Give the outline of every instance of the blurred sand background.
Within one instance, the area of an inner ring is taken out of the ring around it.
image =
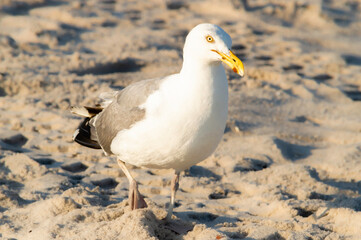
[[[282,239],[297,240],[320,239],[361,239],[361,0],[222,0],[171,1],[159,0],[140,1],[116,0],[88,1],[0,0],[0,239],[250,239]],[[218,24],[232,36],[234,53],[245,63],[246,76],[242,79],[229,70],[229,117],[224,138],[217,150],[211,157],[181,175],[174,222],[194,227],[190,232],[179,235],[168,229],[160,219],[165,218],[170,191],[171,170],[132,169],[150,208],[130,212],[127,203],[128,183],[114,159],[106,157],[101,152],[85,148],[72,142],[72,135],[81,119],[69,113],[69,105],[94,105],[100,92],[120,89],[135,81],[177,73],[181,69],[184,38],[190,29],[202,22]]]

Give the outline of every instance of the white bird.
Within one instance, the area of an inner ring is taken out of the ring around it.
[[[225,63],[241,76],[245,75],[243,64],[230,50],[232,42],[230,36],[219,26],[211,24],[200,24],[191,30],[186,39],[183,51],[183,65],[180,73],[161,78],[141,81],[132,84],[120,91],[100,96],[104,101],[101,107],[72,107],[71,112],[86,117],[74,134],[74,140],[84,146],[102,149],[106,155],[115,155],[119,164],[129,181],[129,199],[131,209],[148,207],[138,189],[138,184],[126,167],[125,163],[141,167],[164,169],[174,169],[175,173],[171,183],[171,198],[168,213],[166,219],[171,219],[176,194],[179,184],[179,176],[180,172],[204,160],[214,152],[224,133],[228,111],[228,84],[224,68],[221,63]]]

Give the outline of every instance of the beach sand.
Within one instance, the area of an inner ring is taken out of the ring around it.
[[[324,1],[298,0],[262,0],[132,1],[115,0],[87,1],[6,0],[0,3],[0,238],[5,239],[211,239],[279,239],[296,240],[319,239],[361,239],[361,0]],[[128,183],[113,157],[107,157],[100,151],[85,148],[72,141],[72,134],[82,119],[68,112],[71,105],[93,105],[101,92],[121,89],[133,82],[145,79],[165,76],[179,71],[182,63],[182,50],[186,33],[196,25],[205,22],[218,24],[232,36],[234,53],[244,62],[246,73],[243,79],[227,69],[229,80],[229,116],[223,140],[212,156],[182,174],[173,221],[192,230],[180,234],[173,232],[163,221],[169,201],[172,170],[141,169],[130,166],[149,207],[131,212],[127,202]]]

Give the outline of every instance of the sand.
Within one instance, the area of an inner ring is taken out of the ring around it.
[[[5,0],[0,3],[0,239],[250,239],[284,239],[295,240],[318,239],[361,239],[361,2],[357,0],[324,1],[298,0],[258,0],[138,1],[109,0],[105,1],[85,1]],[[171,170],[131,168],[150,207],[130,212],[127,201],[128,183],[114,159],[104,156],[101,151],[91,150],[72,142],[72,135],[81,120],[69,112],[70,105],[92,105],[102,91],[119,90],[135,81],[172,74],[180,71],[183,42],[188,31],[201,22],[217,23],[232,36],[234,53],[245,62],[246,75],[242,80],[229,69],[229,117],[224,138],[214,154],[206,160],[182,174],[173,221],[192,230],[179,234],[172,232],[162,220],[166,215],[170,191]]]

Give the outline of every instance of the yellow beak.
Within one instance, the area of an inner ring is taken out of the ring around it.
[[[238,74],[242,77],[244,76],[244,66],[241,60],[231,51],[229,51],[230,55],[230,56],[216,50],[211,50],[217,53],[222,57],[221,60],[231,68],[234,72]]]

